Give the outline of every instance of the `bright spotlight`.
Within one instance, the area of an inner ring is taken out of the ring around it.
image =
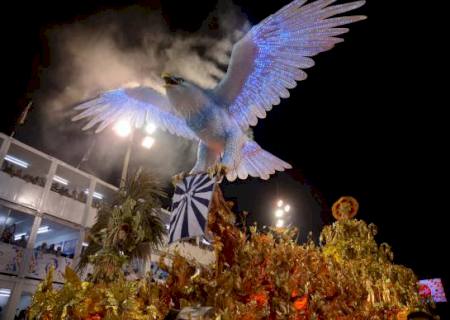
[[[114,130],[118,136],[122,137],[126,137],[129,135],[130,135],[132,129],[130,124],[128,121],[124,120],[121,120],[117,122],[114,127]]]
[[[156,126],[156,125],[150,122],[149,124],[148,122],[145,128],[145,130],[149,135],[150,133],[150,135],[154,133],[157,127]]]
[[[277,204],[278,205],[276,206],[281,208],[283,205],[283,200],[278,200]]]
[[[143,140],[142,142],[142,146],[145,148],[150,149],[153,145],[155,141],[155,139],[154,138],[150,136],[146,136]]]
[[[290,205],[286,205],[284,208],[285,213],[286,212],[289,212],[290,210]]]
[[[275,212],[275,216],[278,218],[280,218],[284,215],[284,211],[281,209],[277,209]]]
[[[284,226],[284,220],[280,219],[278,219],[276,223],[276,227],[280,228]]]

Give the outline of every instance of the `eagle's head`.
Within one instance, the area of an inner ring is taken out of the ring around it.
[[[170,102],[174,108],[182,114],[187,115],[191,114],[193,112],[198,110],[204,106],[208,103],[208,99],[203,90],[199,87],[193,83],[180,77],[168,74],[163,72],[162,77],[165,83],[164,87],[165,87],[167,96]]]

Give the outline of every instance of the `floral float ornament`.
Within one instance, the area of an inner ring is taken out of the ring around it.
[[[294,301],[294,308],[298,311],[305,310],[307,306],[308,300],[308,299],[307,295],[305,295],[299,298]]]
[[[268,300],[268,299],[267,295],[263,292],[259,292],[259,293],[252,294],[250,297],[250,301],[255,301],[256,303],[259,307],[263,307],[267,304]]]
[[[354,198],[350,196],[344,196],[334,203],[332,207],[332,213],[335,219],[340,220],[347,219],[351,219],[357,214],[359,207],[358,201]]]
[[[35,293],[30,310],[30,320],[51,320],[62,319],[85,320],[116,319],[139,320],[158,320],[167,319],[171,308],[184,310],[188,308],[198,310],[199,306],[212,307],[215,319],[232,320],[313,320],[362,320],[369,319],[406,320],[410,314],[429,314],[434,310],[430,300],[421,298],[418,291],[417,278],[412,270],[394,263],[386,254],[390,251],[387,245],[378,245],[374,237],[376,227],[356,219],[341,219],[323,228],[321,245],[305,244],[299,245],[286,234],[260,234],[255,225],[242,232],[233,225],[232,213],[218,190],[214,211],[210,215],[209,227],[215,239],[216,261],[209,266],[200,266],[194,261],[176,254],[172,258],[172,265],[166,264],[163,255],[158,266],[169,274],[165,283],[153,282],[150,274],[138,281],[130,281],[122,274],[113,282],[107,277],[100,277],[97,282],[83,282],[68,268],[65,274],[66,281],[61,289],[53,288],[52,267],[47,278]],[[357,211],[354,203],[347,201],[343,216],[349,217]],[[94,266],[104,269],[106,259],[93,259]]]
[[[103,318],[98,314],[93,314],[95,315],[91,315],[86,319],[91,320],[100,320]]]
[[[420,284],[419,287],[419,294],[422,298],[427,299],[431,297],[432,295],[432,293],[430,287],[424,284]]]

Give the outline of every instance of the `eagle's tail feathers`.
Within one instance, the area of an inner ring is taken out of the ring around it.
[[[227,178],[229,181],[233,181],[238,177],[245,180],[248,176],[257,177],[267,180],[271,174],[273,174],[277,171],[283,171],[292,168],[291,165],[264,150],[253,140],[249,140],[244,143],[241,152],[241,160],[237,168],[227,173]]]

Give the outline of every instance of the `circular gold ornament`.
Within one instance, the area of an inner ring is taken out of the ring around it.
[[[339,220],[346,219],[351,219],[357,214],[359,207],[358,201],[354,198],[350,196],[344,196],[334,203],[332,207],[332,213],[335,219]]]

